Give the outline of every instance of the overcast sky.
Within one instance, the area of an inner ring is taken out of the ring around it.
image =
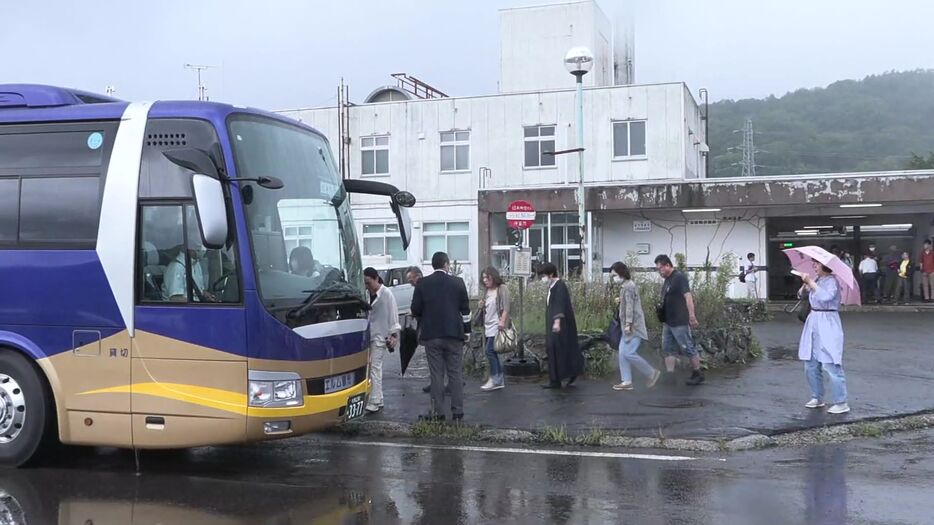
[[[548,3],[534,0],[161,0],[154,2],[99,0],[93,2],[0,0],[0,82],[30,82],[63,85],[101,92],[111,84],[124,99],[193,98],[197,96],[195,73],[182,68],[186,62],[219,66],[204,73],[211,99],[276,109],[334,104],[337,81],[342,75],[351,86],[351,98],[358,102],[375,87],[391,83],[389,73],[408,72],[453,95],[495,94],[498,78],[499,8]],[[632,12],[636,36],[636,78],[639,83],[685,81],[695,94],[700,87],[708,87],[712,99],[760,97],[891,70],[934,68],[934,2],[923,0],[771,0],[597,0],[611,20],[619,9]]]

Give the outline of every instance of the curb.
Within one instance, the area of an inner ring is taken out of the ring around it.
[[[655,437],[634,437],[594,428],[578,434],[568,434],[564,428],[533,431],[514,429],[500,429],[466,425],[415,424],[386,421],[363,421],[346,423],[327,432],[349,436],[360,436],[419,441],[470,443],[500,443],[554,445],[667,450],[711,453],[759,450],[774,447],[798,447],[824,443],[842,442],[855,439],[880,438],[893,433],[915,431],[934,427],[934,410],[918,413],[834,424],[821,427],[772,435],[754,434],[732,439],[690,439]]]

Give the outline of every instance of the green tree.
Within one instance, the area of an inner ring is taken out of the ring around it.
[[[911,159],[905,164],[905,169],[912,170],[917,170],[934,169],[934,151],[931,151],[926,159],[923,155],[918,155],[914,153],[911,154]]]

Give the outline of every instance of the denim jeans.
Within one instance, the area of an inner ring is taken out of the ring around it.
[[[688,325],[678,326],[671,326],[665,323],[662,332],[662,352],[664,356],[669,357],[677,356],[679,353],[691,358],[698,357],[698,352],[695,343],[693,339],[691,330]]]
[[[877,302],[881,300],[880,284],[879,273],[867,273],[862,275],[863,279],[863,285],[864,303],[868,303],[872,299]]]
[[[637,353],[642,341],[641,337],[634,336],[627,341],[624,336],[621,340],[619,346],[619,368],[622,382],[627,383],[632,383],[632,378],[631,365],[636,367],[640,372],[648,378],[653,376],[655,369],[643,358]]]
[[[812,397],[822,401],[824,400],[824,388],[822,371],[826,371],[830,378],[832,395],[834,404],[846,403],[847,399],[847,395],[845,375],[842,364],[822,363],[816,357],[816,352],[812,352],[812,356],[810,360],[805,363],[806,374]]]
[[[504,381],[504,377],[502,367],[498,355],[495,351],[495,337],[486,337],[486,356],[488,361],[490,378],[495,385],[502,385]]]

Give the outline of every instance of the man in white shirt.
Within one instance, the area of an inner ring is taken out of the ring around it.
[[[383,408],[382,369],[384,355],[388,348],[395,348],[398,343],[398,335],[401,329],[396,301],[392,292],[385,287],[377,271],[371,267],[364,269],[364,283],[371,298],[371,310],[369,315],[370,349],[370,356],[369,377],[371,385],[370,394],[366,409],[369,413],[377,412]]]
[[[187,278],[186,271],[187,263],[184,249],[180,249],[175,259],[170,262],[165,269],[162,288],[163,294],[163,300],[171,302],[187,302],[188,298],[186,282]],[[192,262],[191,276],[194,288],[192,297],[195,302],[213,302],[217,299],[207,288],[207,282],[201,265],[201,261],[206,253],[206,249],[200,245],[187,251]]]
[[[859,272],[862,278],[863,303],[865,304],[869,302],[871,295],[877,303],[881,303],[881,293],[879,283],[879,276],[878,261],[872,253],[866,253],[859,265]]]
[[[744,269],[745,281],[747,288],[747,298],[754,300],[758,300],[757,275],[758,269],[755,263],[755,254],[751,252],[747,254],[748,263]]]

